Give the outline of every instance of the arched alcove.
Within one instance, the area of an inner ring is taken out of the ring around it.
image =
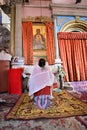
[[[60,30],[60,32],[87,32],[87,23],[81,20],[74,20],[70,21],[64,24]]]

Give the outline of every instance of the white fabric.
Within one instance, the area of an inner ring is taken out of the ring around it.
[[[11,61],[12,56],[4,51],[2,50],[0,53],[0,60],[7,60]]]
[[[29,92],[29,96],[30,96],[36,92],[42,89],[47,86],[52,86],[54,81],[54,76],[50,70],[46,67],[42,69],[41,67],[37,66],[33,69],[33,71],[28,81]]]

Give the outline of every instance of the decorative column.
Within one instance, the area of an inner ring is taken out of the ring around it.
[[[16,19],[15,24],[15,56],[23,57],[22,56],[22,4],[20,3],[21,4],[17,3],[16,6],[16,16],[15,21]]]
[[[11,30],[11,36],[10,47],[10,51],[12,55],[14,55],[15,43],[15,5],[11,5],[11,28],[10,26]]]
[[[55,43],[56,55],[56,59],[60,58],[59,57],[59,56],[58,43],[57,35],[56,24],[56,17],[55,16],[53,17],[54,23],[54,37]]]
[[[58,64],[56,65],[61,66],[61,62],[62,63],[59,55],[59,51],[58,42],[57,33],[56,26],[57,28],[56,23],[56,18],[57,17],[53,16],[54,24],[54,38],[55,42],[54,40],[55,44],[56,54],[55,64]]]

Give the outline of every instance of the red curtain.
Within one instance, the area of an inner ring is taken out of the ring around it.
[[[86,32],[82,33],[78,32],[59,32],[58,35],[58,40],[60,55],[61,59],[63,63],[64,71],[65,69],[66,75],[65,80],[68,81],[74,81],[87,80],[87,34]]]
[[[45,23],[46,27],[46,44],[47,54],[47,58],[49,64],[51,64],[49,65],[54,64],[55,60],[55,55],[54,51],[55,53],[54,48],[54,39],[53,26],[52,22],[47,22]]]
[[[23,43],[23,49],[25,61],[25,64],[31,64],[32,66],[33,62],[33,33],[32,22],[23,22],[22,25],[22,29]],[[54,39],[53,26],[52,22],[47,22],[45,23],[46,27],[46,39],[47,37],[46,41],[46,45],[47,55],[47,59],[49,64],[54,64],[55,60],[54,41]]]
[[[22,29],[23,43],[23,49],[25,61],[25,65],[26,64],[32,65],[33,63],[33,35],[32,22],[23,22],[22,25]]]

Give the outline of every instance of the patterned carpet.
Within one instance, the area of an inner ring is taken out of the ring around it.
[[[87,81],[80,81],[76,82],[71,82],[71,86],[73,86],[75,93],[73,93],[75,97],[76,97],[85,102],[86,104],[87,102]],[[77,116],[75,117],[79,122],[80,120],[81,124],[85,125],[87,129],[87,116]]]
[[[87,114],[84,116],[76,116],[64,118],[60,118],[44,119],[26,120],[15,120],[9,119],[11,120],[5,120],[5,117],[10,110],[11,112],[11,110],[20,97],[19,95],[10,95],[7,93],[4,93],[0,94],[0,99],[2,99],[6,101],[6,103],[0,103],[0,130],[87,130]],[[73,86],[74,90],[74,92],[71,92],[71,89],[69,89],[69,92],[73,94],[74,96],[80,100],[84,100],[84,102],[87,102],[87,98],[84,97],[87,97],[87,80],[86,82],[86,86],[84,91],[85,93],[79,91],[79,93],[76,88],[78,88],[79,84],[80,84],[81,89],[83,86],[83,82],[76,82],[76,84],[74,87],[73,84],[72,83],[66,83],[66,84],[64,85],[69,87],[70,85],[71,84],[71,88]]]
[[[71,82],[71,85],[74,86],[74,90],[80,94],[81,101],[82,100],[86,102],[87,102],[87,81],[79,81],[77,82]]]
[[[26,120],[37,119],[46,118],[44,119],[49,118],[49,119],[52,118],[58,118],[56,119],[67,117],[75,116],[80,115],[80,116],[82,115],[86,115],[87,113],[87,104],[83,102],[76,98],[66,91],[64,90],[63,90],[59,92],[55,92],[53,93],[54,99],[53,98],[52,102],[51,106],[47,109],[43,110],[37,109],[35,105],[34,105],[32,100],[29,98],[28,93],[23,93],[21,97],[19,99],[15,105],[10,111],[7,115],[6,118],[8,120],[12,119],[16,120],[20,119],[21,120]]]

